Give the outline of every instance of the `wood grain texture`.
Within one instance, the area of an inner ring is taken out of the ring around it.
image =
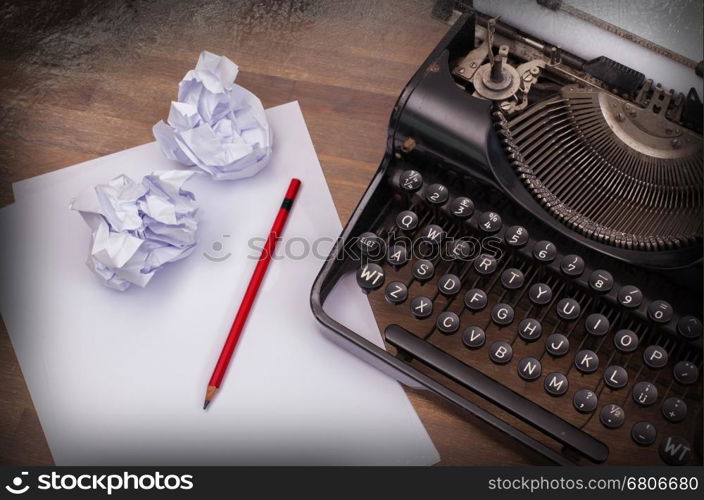
[[[298,99],[342,222],[347,220],[383,155],[388,118],[396,98],[418,66],[449,28],[430,16],[432,0],[374,2],[220,1],[164,2],[20,2],[3,4],[0,25],[0,172],[0,207],[13,203],[11,183],[151,141],[151,126],[168,114],[170,100],[176,97],[177,83],[195,63],[202,49],[226,55],[241,65],[237,82],[257,94],[267,108]],[[0,464],[43,465],[54,463],[3,323],[0,338]],[[408,392],[411,399],[440,452],[443,464],[486,463],[487,454],[496,457],[496,463],[520,463],[523,456],[498,438],[486,439],[487,427],[469,422],[451,406],[424,393]]]

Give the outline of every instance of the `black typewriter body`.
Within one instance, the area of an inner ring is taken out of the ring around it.
[[[471,10],[460,18],[403,90],[390,118],[386,155],[314,284],[311,297],[313,312],[334,341],[406,384],[431,390],[551,461],[560,464],[694,465],[702,463],[702,183],[701,104],[695,94],[686,97],[666,92],[624,66],[607,75],[598,61],[586,62]],[[347,273],[354,273],[361,290],[371,295],[387,349],[381,349],[327,315],[323,303],[335,284]]]

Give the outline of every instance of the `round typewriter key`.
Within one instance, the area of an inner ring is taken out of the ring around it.
[[[674,466],[682,466],[687,464],[691,457],[692,446],[686,439],[680,436],[669,436],[661,440],[659,448],[659,454],[661,458],[666,464]]]
[[[604,316],[598,313],[594,313],[589,315],[586,319],[585,324],[585,329],[589,334],[593,336],[600,337],[606,334],[610,328],[610,324],[608,319]]]
[[[632,309],[639,307],[643,299],[643,295],[640,289],[632,285],[625,285],[619,289],[617,297],[619,303],[624,307]]]
[[[565,298],[560,300],[557,304],[556,308],[558,316],[562,319],[566,321],[571,321],[576,319],[580,316],[581,308],[579,304],[576,300],[569,298]]]
[[[579,255],[570,254],[562,258],[560,262],[560,268],[563,274],[570,277],[579,277],[584,272],[585,264],[583,259]]]
[[[650,303],[647,309],[648,313],[648,317],[654,322],[662,324],[667,323],[672,319],[673,313],[673,309],[671,305],[667,302],[662,300],[657,300]]]
[[[637,405],[647,407],[645,406],[650,406],[656,402],[658,396],[658,392],[656,386],[649,382],[643,381],[636,384],[633,388],[632,396]]]
[[[439,314],[436,321],[436,325],[439,331],[447,335],[455,333],[458,330],[460,322],[458,315],[450,311],[446,311]]]
[[[644,363],[649,367],[654,369],[658,369],[662,368],[667,364],[668,360],[668,354],[666,350],[660,346],[656,345],[652,345],[647,347],[644,351],[643,356]]]
[[[503,271],[501,275],[501,281],[503,286],[507,289],[514,290],[519,288],[523,285],[524,281],[524,275],[522,271],[518,269],[514,268],[510,268]]]
[[[511,361],[512,357],[512,349],[510,345],[506,342],[502,341],[495,341],[490,347],[489,352],[489,356],[492,361],[497,364],[505,364]]]
[[[662,413],[665,419],[673,423],[677,423],[683,421],[687,415],[687,405],[682,399],[675,397],[670,397],[663,402],[662,409]]]
[[[441,205],[445,203],[448,199],[449,195],[447,187],[441,184],[433,184],[428,186],[425,192],[425,197],[428,202],[433,205]]]
[[[563,334],[556,333],[549,336],[546,340],[546,349],[549,354],[555,357],[560,357],[565,355],[569,350],[569,340]]]
[[[470,326],[465,329],[462,335],[462,341],[465,346],[470,349],[477,349],[481,348],[484,344],[486,339],[485,333],[483,329],[477,326]]]
[[[419,259],[413,263],[412,268],[412,274],[418,281],[425,282],[429,280],[433,277],[434,273],[434,266],[432,262],[428,260],[424,259]]]
[[[691,362],[687,361],[681,361],[674,365],[673,372],[673,376],[680,384],[687,385],[693,384],[697,381],[698,377],[698,369],[696,365]]]
[[[621,366],[611,365],[605,369],[603,378],[607,386],[613,389],[619,389],[625,387],[628,383],[628,374],[626,370]]]
[[[403,302],[407,299],[408,294],[408,290],[405,284],[399,281],[395,281],[388,284],[385,291],[385,298],[389,303],[394,304],[399,304]]]
[[[412,231],[416,229],[418,225],[419,219],[417,215],[413,211],[407,210],[399,213],[396,218],[395,222],[397,227],[404,231]]]
[[[567,378],[564,374],[555,372],[547,375],[545,379],[544,386],[546,392],[550,395],[555,397],[564,395],[567,391],[569,387],[569,383]]]
[[[423,183],[423,179],[421,174],[414,170],[407,170],[401,173],[399,181],[399,186],[405,191],[409,192],[413,192],[417,191],[421,187]]]
[[[404,265],[409,261],[407,250],[405,245],[397,244],[391,247],[390,247],[387,253],[387,262],[391,265],[395,267],[399,267]]]
[[[429,317],[432,313],[433,308],[432,301],[428,297],[420,296],[412,299],[410,306],[412,313],[415,317],[419,319],[423,319]]]
[[[596,270],[591,273],[589,280],[589,284],[592,289],[600,293],[606,293],[612,289],[614,281],[612,275],[608,271],[602,270]]]
[[[552,292],[551,287],[544,283],[536,283],[530,287],[529,292],[529,297],[530,301],[537,305],[545,305],[549,303],[552,299]]]
[[[483,310],[486,307],[488,299],[486,293],[482,290],[478,288],[474,288],[467,291],[464,297],[464,303],[466,308],[470,310],[475,312]]]
[[[580,389],[574,394],[573,399],[573,404],[576,410],[581,413],[589,413],[593,412],[596,408],[598,404],[598,398],[596,394],[592,391],[588,389]]]
[[[604,406],[600,412],[600,420],[602,424],[606,427],[611,429],[615,429],[621,427],[625,420],[625,414],[622,408],[615,404],[609,404]]]
[[[457,239],[452,241],[449,250],[449,257],[454,260],[469,260],[471,253],[471,249],[470,244],[466,241],[461,239]]]
[[[625,329],[617,331],[614,337],[614,344],[617,349],[622,352],[627,353],[633,352],[637,349],[639,342],[638,336],[632,331]]]
[[[504,303],[498,303],[491,309],[491,317],[493,322],[498,325],[502,326],[510,324],[513,320],[514,316],[514,312],[513,308],[509,305]]]
[[[457,294],[461,288],[461,283],[460,279],[456,275],[448,273],[439,278],[438,283],[438,288],[441,293],[446,296],[453,296]]]
[[[496,269],[498,265],[497,259],[491,255],[487,254],[480,254],[474,261],[474,268],[478,274],[483,275],[489,275],[493,273]]]
[[[518,330],[519,336],[523,339],[529,342],[535,341],[541,336],[542,332],[542,325],[536,319],[530,318],[526,318],[519,323]]]
[[[478,223],[480,230],[486,233],[491,234],[498,232],[501,227],[502,223],[501,217],[496,212],[488,211],[489,212],[484,212],[479,216]]]
[[[431,224],[422,229],[420,236],[421,240],[430,244],[436,245],[441,243],[445,236],[445,232],[439,225]]]
[[[557,248],[552,242],[545,240],[536,243],[533,249],[533,254],[534,258],[540,262],[547,263],[552,262],[555,258],[557,254]]]
[[[384,245],[383,240],[374,233],[370,232],[366,232],[359,235],[358,244],[362,254],[374,258],[379,258],[382,249]]]
[[[574,360],[575,366],[581,373],[589,374],[595,372],[598,368],[599,364],[599,360],[598,355],[594,352],[590,350],[585,349],[578,352]]]
[[[657,436],[657,432],[654,426],[648,422],[640,421],[633,425],[631,432],[631,437],[635,443],[641,446],[648,446],[654,443]]]
[[[470,217],[474,211],[474,204],[470,198],[464,197],[456,197],[452,202],[450,206],[450,211],[453,216],[461,220],[466,219]]]
[[[368,291],[375,290],[384,284],[384,272],[382,267],[376,264],[370,263],[371,264],[366,264],[359,269],[356,274],[356,279],[358,284],[363,290]]]
[[[529,237],[528,231],[522,226],[515,225],[508,228],[505,233],[504,238],[507,245],[514,247],[521,247],[525,245],[528,241]]]
[[[700,337],[702,333],[702,325],[701,321],[697,318],[693,316],[682,316],[678,322],[677,327],[679,334],[686,338],[694,340]]]
[[[537,379],[541,376],[542,370],[541,363],[535,358],[531,357],[527,357],[520,360],[517,367],[517,370],[520,377],[527,381],[532,381]]]

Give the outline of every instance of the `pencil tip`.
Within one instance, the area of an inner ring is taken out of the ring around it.
[[[205,411],[213,398],[217,390],[217,386],[210,385],[207,388],[203,408]]]

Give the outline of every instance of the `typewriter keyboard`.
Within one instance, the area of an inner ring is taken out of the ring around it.
[[[701,333],[701,306],[676,286],[658,281],[658,277],[599,256],[541,225],[492,190],[463,177],[405,167],[387,174],[392,195],[372,226],[353,242],[360,258],[355,279],[364,292],[383,297],[384,318],[394,317],[385,328],[385,342],[405,361],[420,364],[425,372],[472,392],[525,423],[528,427],[595,462],[640,463],[679,465],[701,463]]]

